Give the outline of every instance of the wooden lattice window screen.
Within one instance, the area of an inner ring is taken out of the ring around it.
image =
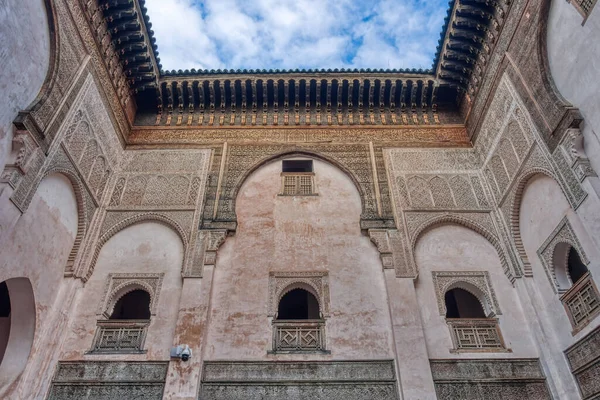
[[[283,186],[282,195],[293,196],[299,195],[304,196],[316,195],[314,188],[314,173],[282,173],[283,182]]]
[[[566,292],[561,296],[561,300],[566,310],[574,330],[573,334],[577,333],[600,313],[600,296],[589,272],[582,277]]]
[[[458,318],[446,318],[451,334],[455,352],[489,352],[506,351],[500,331],[497,318],[478,318],[474,319]]]
[[[583,16],[583,17],[587,19],[591,13],[597,1],[598,0],[570,0],[570,1],[575,7]]]
[[[92,348],[91,353],[132,353],[142,352],[146,336],[147,327],[150,321],[145,320],[107,320],[105,321],[98,321],[98,325]]]
[[[305,321],[273,321],[273,350],[276,352],[298,352],[325,351],[325,323],[321,320],[312,321],[308,320]]]

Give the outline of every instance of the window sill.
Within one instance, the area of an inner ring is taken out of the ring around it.
[[[273,355],[294,354],[300,354],[321,355],[327,355],[331,354],[331,350],[275,350],[271,350],[267,351],[268,356],[269,355]]]
[[[142,354],[146,354],[148,350],[130,350],[116,351],[112,351],[106,350],[108,351],[100,350],[91,350],[86,352],[85,351],[84,355],[98,356],[99,355],[121,355]]]
[[[448,351],[452,354],[473,353],[512,353],[512,349],[500,348],[492,348],[488,349],[451,349]]]
[[[277,195],[279,196],[286,197],[315,197],[320,195],[318,193],[306,194],[283,194],[281,193]]]

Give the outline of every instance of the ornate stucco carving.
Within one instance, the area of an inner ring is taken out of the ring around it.
[[[557,226],[540,247],[537,251],[538,256],[541,261],[547,276],[551,283],[556,293],[563,292],[566,288],[560,285],[556,275],[555,267],[559,262],[566,264],[566,260],[556,260],[556,256],[555,252],[556,246],[560,243],[564,243],[574,248],[579,254],[583,263],[588,265],[589,261],[567,218],[568,217],[564,217]]]
[[[279,301],[285,294],[294,289],[300,288],[309,291],[315,296],[319,303],[319,310],[323,317],[329,317],[330,308],[328,272],[324,271],[281,272],[272,271],[269,275],[269,286],[268,315],[275,318],[278,310]]]
[[[396,387],[396,377],[393,360],[384,360],[380,361],[296,361],[284,363],[272,362],[208,361],[203,364],[201,398],[212,398],[217,394],[226,398],[240,397],[245,398],[281,398],[286,397],[320,399],[346,399],[367,400],[372,399],[395,400],[399,398]]]
[[[477,297],[486,313],[488,317],[501,314],[495,293],[492,286],[488,271],[433,271],[432,274],[439,312],[441,316],[446,316],[445,293],[452,289],[459,288],[467,291]]]
[[[164,273],[110,273],[106,279],[102,300],[99,305],[96,313],[107,319],[109,318],[113,311],[117,301],[126,294],[136,290],[145,290],[150,296],[150,311],[151,315],[156,315],[159,297]]]
[[[59,362],[48,396],[48,400],[73,400],[87,397],[100,398],[130,398],[141,397],[148,400],[157,400],[162,399],[167,374],[168,362],[148,361],[79,361],[75,362]]]
[[[430,360],[431,369],[438,399],[449,400],[459,398],[493,399],[499,397],[510,400],[519,400],[525,398],[531,398],[548,400],[552,398],[550,394],[538,359],[456,359],[452,360]]]

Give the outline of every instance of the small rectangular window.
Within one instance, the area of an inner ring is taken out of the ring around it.
[[[282,172],[286,173],[313,172],[313,160],[283,160],[282,165]]]
[[[281,195],[292,196],[308,196],[315,195],[313,164],[313,160],[283,160],[282,165],[282,186]]]

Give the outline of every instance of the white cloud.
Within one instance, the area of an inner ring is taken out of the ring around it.
[[[145,0],[157,42],[163,69],[227,69],[364,68],[430,68],[447,7],[447,0],[373,0],[369,2],[358,0],[224,0]]]

